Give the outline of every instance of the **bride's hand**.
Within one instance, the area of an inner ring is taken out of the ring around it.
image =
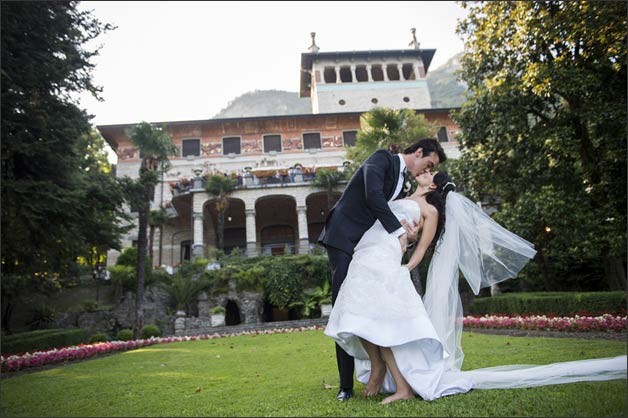
[[[416,242],[418,238],[418,233],[419,225],[415,222],[413,221],[411,225],[407,220],[403,219],[402,218],[400,222],[405,229],[407,233],[407,238],[409,242]]]
[[[402,234],[404,235],[399,236],[399,240],[402,254],[404,254],[406,250],[408,241],[407,234],[407,233]]]

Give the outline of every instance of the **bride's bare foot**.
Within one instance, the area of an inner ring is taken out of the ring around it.
[[[386,371],[385,362],[380,365],[372,364],[369,380],[364,391],[364,395],[367,397],[372,397],[378,395],[382,386]]]
[[[413,393],[411,392],[395,392],[394,394],[387,397],[383,399],[380,403],[382,405],[388,404],[396,401],[403,400],[413,399],[415,397]]]

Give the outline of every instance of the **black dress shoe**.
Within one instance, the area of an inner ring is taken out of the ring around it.
[[[342,389],[338,392],[337,399],[340,401],[348,401],[353,395],[353,389]]]

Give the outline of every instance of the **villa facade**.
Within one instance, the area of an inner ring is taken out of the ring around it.
[[[425,78],[435,50],[424,50],[415,45],[403,50],[334,52],[320,54],[313,37],[310,52],[302,54],[300,97],[310,97],[313,112],[309,114],[161,122],[178,150],[177,156],[170,158],[172,166],[163,176],[156,190],[153,208],[165,207],[172,216],[163,231],[161,264],[174,266],[193,257],[206,255],[209,249],[217,246],[215,199],[204,190],[204,176],[219,173],[237,178],[238,187],[229,197],[229,206],[225,215],[224,248],[227,252],[236,247],[249,256],[309,252],[316,243],[328,211],[327,193],[311,186],[317,169],[326,168],[341,170],[345,169],[347,148],[355,145],[361,114],[377,106],[413,109],[438,127],[438,137],[450,159],[458,156],[457,139],[459,129],[450,116],[451,108],[431,109],[429,91]],[[118,155],[117,176],[139,177],[140,156],[127,134],[130,124],[97,126],[98,130]],[[137,237],[136,228],[126,236],[123,246],[132,246]],[[118,252],[110,251],[107,264],[114,264]],[[155,238],[153,263],[157,264],[158,242]],[[340,186],[335,197],[339,197],[342,190]]]

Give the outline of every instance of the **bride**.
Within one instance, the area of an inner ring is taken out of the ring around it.
[[[455,192],[455,185],[445,172],[432,173],[427,172],[416,177],[418,189],[407,198],[389,202],[390,208],[400,221],[418,222],[421,236],[416,248],[406,265],[401,265],[402,252],[397,238],[388,233],[378,221],[365,233],[355,249],[348,271],[330,315],[324,334],[333,338],[349,354],[355,358],[357,380],[365,384],[364,396],[371,397],[381,392],[393,394],[383,399],[382,404],[413,398],[417,395],[426,400],[433,400],[443,396],[466,392],[472,389],[517,388],[591,380],[626,378],[626,356],[533,366],[512,365],[461,372],[463,355],[460,345],[462,329],[462,307],[458,290],[459,269],[477,296],[480,289],[515,276],[536,253],[532,244],[505,229],[495,222],[470,200]],[[429,248],[435,249],[428,273],[425,300],[418,295],[410,278],[410,270],[417,266]]]

